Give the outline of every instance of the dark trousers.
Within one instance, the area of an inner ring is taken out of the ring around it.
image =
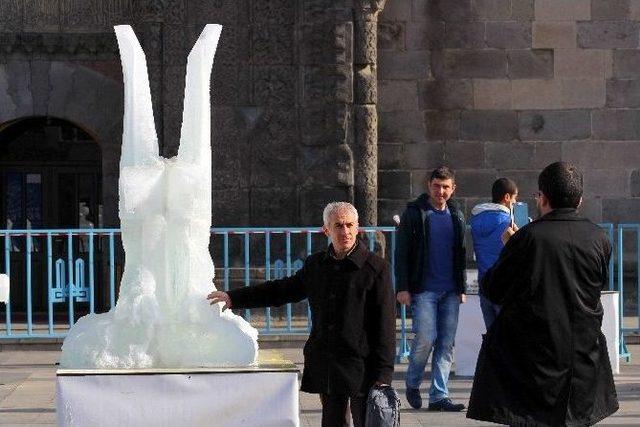
[[[350,411],[354,427],[364,427],[365,423],[366,407],[366,397],[364,394],[353,397],[345,395],[334,395],[320,394],[322,406],[322,427],[349,427],[349,413]]]

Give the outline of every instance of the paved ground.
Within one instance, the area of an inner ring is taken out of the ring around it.
[[[55,402],[55,379],[56,363],[60,355],[60,351],[19,349],[17,350],[0,351],[0,426],[30,426],[56,425]],[[616,377],[617,390],[622,408],[613,416],[605,420],[601,425],[640,425],[640,345],[634,345],[629,347],[633,355],[630,363],[623,362],[621,367],[622,373]],[[406,364],[397,364],[394,385],[402,395],[402,425],[407,427],[457,425],[485,425],[489,424],[465,419],[464,414],[431,413],[423,410],[417,411],[410,408],[404,397],[404,385],[402,379],[406,370]],[[320,426],[320,406],[317,396],[301,393],[300,397],[301,413],[301,426]],[[450,383],[451,397],[455,400],[466,404],[470,395],[471,378],[453,376]],[[284,348],[280,350],[286,357],[302,367],[302,351],[298,348]]]

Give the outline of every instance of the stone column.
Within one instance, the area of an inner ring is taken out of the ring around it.
[[[354,78],[354,167],[354,201],[360,215],[360,224],[370,226],[377,225],[377,71],[377,14],[383,9],[386,0],[354,0],[354,62],[353,66]]]

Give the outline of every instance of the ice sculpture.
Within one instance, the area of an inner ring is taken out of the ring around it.
[[[227,310],[221,313],[220,305],[211,307],[205,297],[212,289],[214,268],[208,249],[211,221],[211,165],[209,84],[214,55],[222,27],[207,24],[188,57],[182,127],[178,156],[168,159],[159,156],[145,56],[133,30],[128,26],[115,26],[123,68],[125,88],[125,105],[119,188],[119,209],[126,260],[117,305],[107,313],[85,315],[71,328],[62,348],[61,367],[76,368],[140,368],[244,366],[255,362],[257,353],[257,331],[243,319]]]

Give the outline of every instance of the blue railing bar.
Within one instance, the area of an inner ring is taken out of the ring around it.
[[[90,293],[89,297],[90,305],[90,312],[92,315],[95,311],[95,294],[94,271],[94,234],[92,230],[89,234],[89,281]]]
[[[30,234],[27,234],[26,257],[26,263],[27,295],[27,331],[30,336],[33,332],[32,314],[33,309],[32,302],[32,263],[32,258],[31,254],[32,248],[32,238]]]
[[[53,236],[81,235],[87,235],[88,233],[93,231],[97,235],[102,235],[106,236],[112,233],[116,234],[120,234],[121,230],[116,228],[112,229],[104,229],[87,228],[83,229],[8,229],[2,229],[2,233],[10,234],[14,237],[26,236],[28,233],[34,237],[45,237],[49,232]]]
[[[639,230],[640,228],[640,223],[620,223],[619,225],[618,223],[618,228],[629,229],[634,229]]]
[[[47,295],[48,307],[48,320],[49,334],[53,334],[54,323],[53,316],[53,302],[51,297],[52,289],[52,267],[53,269],[52,237],[50,231],[47,235],[47,281],[48,291]]]
[[[10,277],[10,260],[11,252],[10,254],[11,240],[10,233],[5,233],[5,274]],[[6,316],[6,327],[7,335],[10,336],[12,335],[11,324],[11,294],[8,300],[5,305],[6,309],[5,318]]]
[[[109,236],[109,266],[110,276],[109,280],[110,296],[110,308],[115,307],[115,254],[114,233],[112,232],[108,234]]]
[[[369,251],[374,252],[375,246],[375,240],[374,242],[375,237],[375,233],[368,231],[366,232],[368,239],[368,243]]]
[[[73,296],[74,282],[74,273],[73,269],[74,265],[73,260],[73,234],[68,232],[67,241],[67,247],[68,251],[67,255],[68,259],[68,314],[69,324],[72,325],[74,324],[74,309],[73,304],[74,300]]]
[[[265,280],[267,281],[271,280],[271,274],[270,239],[270,234],[268,231],[265,235]],[[265,311],[266,321],[266,330],[270,332],[271,326],[271,311],[270,307],[266,307]]]
[[[291,233],[286,232],[286,257],[287,275],[289,278],[292,274],[291,246]],[[288,303],[286,307],[287,323],[287,331],[292,331],[292,304]]]
[[[35,237],[43,237],[50,233],[54,236],[71,234],[74,235],[84,235],[92,232],[97,236],[108,236],[112,234],[120,234],[122,229],[116,228],[76,228],[74,229],[5,229],[1,230],[2,233],[11,235],[14,237],[30,234]],[[320,226],[308,226],[306,227],[237,227],[213,227],[209,230],[215,234],[222,234],[226,233],[233,234],[257,234],[269,232],[273,234],[279,233],[284,234],[288,232],[293,234],[312,233],[322,234],[323,232]],[[391,226],[368,227],[359,227],[359,232],[362,233],[379,231],[384,232],[392,232],[396,229]]]
[[[15,333],[10,336],[0,336],[0,342],[4,339],[13,339],[11,340],[29,338],[27,339],[50,338],[64,338],[68,335],[65,331],[64,333],[56,333],[52,334],[44,333],[34,333],[30,334],[26,333]]]
[[[249,233],[245,233],[244,236],[244,276],[245,286],[248,287],[250,286],[250,258],[249,249],[250,241],[249,237],[250,237]],[[249,323],[251,318],[251,313],[250,309],[245,309],[245,318]]]
[[[229,233],[230,234],[263,234],[267,232],[274,234],[278,233],[283,234],[289,233],[293,234],[314,233],[320,234],[323,233],[322,228],[318,226],[310,226],[306,227],[229,227],[219,227],[211,228],[211,232],[215,234]],[[391,226],[385,226],[381,227],[359,227],[359,233],[369,232],[381,231],[384,232],[392,232],[396,229]]]
[[[228,232],[223,234],[224,240],[224,247],[223,251],[224,259],[223,264],[224,262],[224,290],[225,292],[229,291],[229,236]]]
[[[309,232],[307,232],[306,237],[306,253],[307,257],[311,255],[312,253],[312,234]],[[307,299],[307,327],[309,331],[311,330],[312,320],[310,305]]]

